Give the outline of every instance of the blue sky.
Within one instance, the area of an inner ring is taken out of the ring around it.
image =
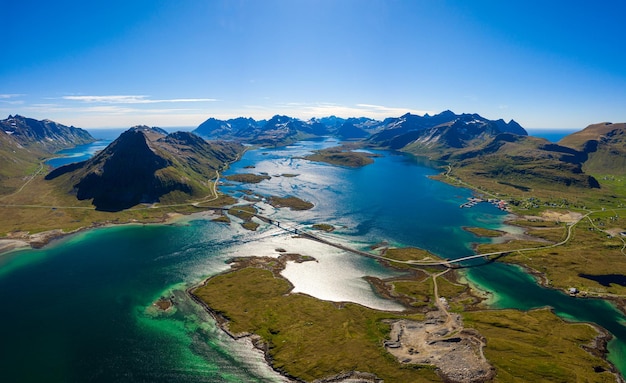
[[[626,1],[568,1],[320,0],[260,0],[204,1],[200,0],[18,1],[0,1],[1,27],[0,52],[0,118],[16,114],[82,127],[128,127],[139,124],[155,126],[196,126],[208,118],[254,117],[258,119],[284,114],[305,119],[330,115],[342,116],[395,117],[405,113],[432,114],[448,109],[458,113],[478,113],[488,118],[514,119],[527,128],[579,129],[598,121],[626,121]]]

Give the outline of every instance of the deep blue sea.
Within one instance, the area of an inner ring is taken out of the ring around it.
[[[556,143],[564,137],[577,131],[581,129],[527,129],[528,134],[531,136],[543,138],[547,139],[549,141]]]
[[[262,355],[245,343],[233,341],[218,330],[208,315],[187,297],[184,289],[228,268],[225,260],[241,255],[276,256],[278,248],[315,257],[320,262],[290,263],[284,273],[296,290],[327,300],[356,302],[371,307],[398,311],[399,306],[376,295],[362,277],[368,275],[383,277],[396,275],[373,260],[292,236],[272,226],[262,224],[257,232],[249,232],[235,224],[227,225],[211,222],[211,217],[200,214],[167,224],[116,226],[87,231],[58,240],[43,249],[17,251],[0,256],[0,290],[3,302],[0,308],[0,369],[4,382],[262,382],[284,380],[265,365]],[[380,152],[373,165],[353,169],[306,161],[299,158],[315,149],[336,145],[333,139],[303,142],[281,148],[250,150],[227,173],[267,173],[272,179],[256,184],[223,183],[219,189],[241,197],[250,191],[262,195],[293,195],[315,203],[314,209],[298,212],[273,207],[261,201],[257,205],[264,215],[304,229],[315,223],[329,223],[338,228],[328,237],[363,249],[385,240],[393,245],[422,247],[448,259],[472,254],[471,243],[480,240],[461,228],[468,226],[511,229],[502,224],[505,213],[486,203],[470,209],[458,208],[472,192],[432,180],[428,176],[439,172],[428,164],[398,153]],[[625,372],[626,317],[606,301],[572,298],[557,291],[542,288],[518,267],[497,263],[466,269],[466,277],[480,288],[492,294],[494,307],[526,309],[549,306],[566,320],[595,322],[612,332],[618,339],[611,343],[611,359]],[[160,296],[173,297],[175,310],[165,313],[154,310],[153,304]]]

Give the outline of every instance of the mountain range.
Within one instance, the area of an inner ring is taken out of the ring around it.
[[[22,146],[31,150],[39,150],[48,153],[53,153],[59,150],[81,144],[89,143],[96,140],[85,130],[71,126],[69,127],[50,120],[37,120],[25,117],[19,115],[11,116],[4,120],[0,120],[0,135],[3,141],[13,141],[16,147]]]
[[[220,137],[265,146],[276,146],[288,144],[301,139],[324,135],[334,136],[343,140],[358,141],[369,148],[398,150],[433,160],[452,164],[464,174],[493,180],[495,185],[508,185],[523,191],[531,190],[528,184],[550,189],[557,189],[562,187],[599,188],[599,183],[592,174],[610,173],[619,174],[626,172],[626,157],[624,124],[601,123],[593,125],[564,139],[556,144],[537,137],[530,137],[524,128],[515,121],[489,120],[477,114],[458,114],[448,110],[438,114],[421,116],[408,113],[402,116],[381,121],[365,118],[353,118],[345,119],[333,116],[305,121],[285,116],[275,116],[269,120],[256,121],[250,118],[244,119],[223,120],[209,119],[193,132],[208,137]]]
[[[592,125],[555,143],[531,136],[516,121],[490,120],[476,114],[455,114],[449,110],[438,114],[421,116],[409,114],[380,121],[367,118],[341,118],[333,116],[305,121],[292,117],[277,115],[266,121],[240,117],[228,120],[208,119],[191,132],[168,133],[162,129],[139,126],[129,129],[107,147],[89,160],[52,170],[45,178],[58,188],[83,200],[90,200],[100,210],[117,211],[143,203],[178,201],[209,195],[209,180],[241,154],[245,145],[282,146],[299,140],[332,135],[343,140],[357,141],[359,146],[405,152],[452,166],[463,175],[492,181],[494,185],[506,185],[525,192],[537,186],[548,188],[569,187],[591,189],[601,187],[592,174],[622,174],[626,172],[626,124],[603,123]],[[18,180],[38,163],[60,149],[94,141],[87,131],[46,120],[39,121],[19,116],[10,116],[0,122],[0,194],[8,194],[19,183],[6,180]]]
[[[255,145],[270,146],[283,146],[304,139],[330,135],[346,140],[355,139],[362,139],[368,137],[382,127],[383,122],[363,117],[345,119],[333,116],[305,121],[296,118],[280,115],[276,115],[268,120],[257,120],[242,117],[226,120],[219,120],[211,117],[192,132],[208,139],[223,139],[240,141]]]
[[[443,145],[463,146],[453,140],[458,134],[465,134],[468,140],[483,130],[487,136],[502,132],[506,132],[522,135],[528,134],[516,121],[489,120],[477,114],[464,114],[458,115],[448,110],[432,116],[428,115],[421,116],[408,113],[398,118],[388,118],[382,121],[363,117],[346,119],[334,116],[310,119],[306,121],[286,116],[277,115],[268,120],[257,120],[242,117],[226,120],[210,118],[198,126],[193,132],[206,138],[235,140],[257,145],[276,146],[288,144],[301,139],[330,135],[345,140],[366,140],[373,145],[393,149],[400,149],[420,137],[433,136],[444,127],[448,127],[450,132],[446,137],[450,140]]]

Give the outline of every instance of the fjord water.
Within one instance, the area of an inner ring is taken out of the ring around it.
[[[89,144],[79,145],[73,148],[62,150],[56,153],[57,156],[45,162],[46,164],[54,168],[69,164],[75,162],[79,162],[87,160],[99,151],[104,149],[113,140],[107,139],[101,139]]]
[[[320,262],[290,263],[284,273],[297,290],[323,299],[356,301],[369,307],[394,309],[374,294],[361,277],[365,275],[387,276],[395,274],[369,259],[298,240],[277,229],[262,224],[258,232],[248,232],[235,225],[228,226],[211,222],[201,215],[166,225],[133,225],[102,228],[67,237],[43,249],[14,252],[0,256],[1,331],[0,366],[3,381],[92,382],[128,381],[173,382],[253,382],[282,381],[281,377],[266,367],[263,357],[246,343],[232,341],[215,326],[206,313],[186,296],[185,289],[206,277],[228,269],[225,261],[234,255],[275,255],[278,247],[316,257]],[[314,223],[330,223],[338,228],[330,237],[363,249],[382,240],[398,246],[420,246],[448,259],[471,254],[471,242],[480,240],[461,228],[465,226],[502,227],[504,213],[485,203],[468,210],[458,208],[471,192],[428,179],[436,170],[406,156],[382,151],[374,164],[356,170],[311,162],[298,158],[312,150],[336,144],[329,140],[300,143],[284,148],[251,150],[227,172],[267,173],[273,178],[254,185],[223,185],[222,189],[242,196],[250,191],[265,195],[294,195],[316,204],[312,210],[297,212],[274,208],[260,201],[263,214],[303,228]],[[467,279],[492,294],[494,307],[527,309],[549,306],[567,320],[596,322],[618,337],[611,345],[611,361],[624,361],[624,316],[605,301],[573,298],[559,292],[542,288],[518,267],[497,263],[466,269]],[[173,298],[175,309],[164,314],[151,305],[162,296]]]

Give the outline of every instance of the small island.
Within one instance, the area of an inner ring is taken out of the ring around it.
[[[267,180],[271,179],[271,176],[262,174],[242,173],[238,173],[240,174],[236,174],[225,176],[224,178],[230,181],[238,182],[243,183],[259,183],[263,181],[263,180]]]
[[[354,168],[362,167],[374,162],[375,161],[371,158],[379,156],[374,154],[365,152],[358,152],[344,146],[335,147],[319,150],[310,155],[304,157],[304,159],[312,161],[328,163],[329,164]]]
[[[308,210],[314,207],[313,203],[306,201],[294,196],[283,197],[273,196],[268,197],[268,203],[274,207],[279,208],[287,207],[295,211]]]
[[[335,228],[334,226],[329,224],[322,223],[320,224],[314,224],[312,227],[313,229],[326,232],[331,232],[335,230]]]
[[[253,205],[237,205],[228,209],[228,214],[232,215],[242,220],[241,226],[246,229],[251,231],[255,231],[259,227],[258,223],[253,221],[252,218],[256,216],[257,210]]]
[[[506,233],[500,230],[496,230],[478,227],[463,227],[463,230],[467,231],[473,234],[478,237],[490,238],[494,238],[502,236],[502,235]]]
[[[174,305],[173,300],[171,297],[162,297],[155,302],[153,304],[157,309],[162,311],[166,311],[170,310],[173,306]]]

